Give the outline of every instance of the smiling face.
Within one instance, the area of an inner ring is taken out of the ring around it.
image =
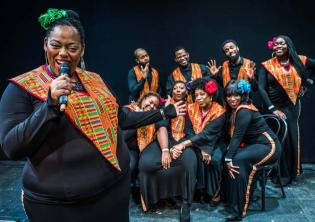
[[[144,111],[149,111],[153,110],[158,109],[159,105],[160,102],[158,97],[151,95],[153,96],[149,96],[142,101],[140,105],[140,108]]]
[[[178,101],[185,100],[185,99],[187,95],[187,90],[185,84],[186,83],[179,82],[175,84],[172,91],[172,97],[176,102]]]
[[[205,109],[205,108],[209,107],[212,103],[212,96],[211,96],[203,90],[201,89],[196,89],[195,92],[195,99],[197,103],[198,103],[200,107]]]
[[[83,56],[84,52],[84,47],[81,42],[80,34],[74,27],[70,26],[55,26],[48,37],[44,41],[44,49],[47,54],[47,59],[51,69],[54,74],[59,75],[60,65],[65,62],[69,62],[71,73],[74,73],[76,68],[80,61],[81,56]]]
[[[238,59],[239,55],[239,49],[237,45],[234,44],[236,43],[230,42],[226,43],[223,47],[223,51],[224,53],[229,59],[230,60],[234,61]]]
[[[288,47],[286,42],[283,38],[279,37],[274,41],[273,50],[273,51],[277,57],[282,57],[288,55]]]
[[[236,109],[241,103],[241,95],[237,94],[232,94],[228,96],[226,96],[226,100],[228,104],[232,109]]]
[[[175,52],[175,62],[179,65],[183,67],[186,67],[189,63],[189,53],[184,50],[186,49],[181,49]]]

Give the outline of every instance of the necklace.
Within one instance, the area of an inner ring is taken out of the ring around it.
[[[289,65],[290,60],[288,58],[287,61],[284,62],[280,61],[280,64],[285,67]]]
[[[85,91],[85,89],[83,85],[82,86],[81,82],[77,81],[75,82],[71,82],[75,84],[76,85],[72,87],[73,90],[79,92]]]

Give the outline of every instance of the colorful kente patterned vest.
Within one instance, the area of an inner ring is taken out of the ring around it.
[[[194,102],[196,103],[190,104],[188,106],[188,115],[192,123],[194,131],[196,134],[202,132],[204,128],[207,124],[208,123],[218,118],[223,114],[225,113],[225,109],[219,104],[215,102],[213,102],[207,114],[202,119],[202,112],[200,107],[198,103]]]
[[[237,78],[237,80],[245,80],[249,81],[252,80],[253,76],[253,72],[254,73],[251,67],[250,68],[251,62],[249,59],[243,58],[243,63],[241,67],[240,68]],[[231,81],[231,78],[229,68],[229,61],[225,61],[222,66],[222,73],[223,87],[225,88],[227,84]]]
[[[199,64],[193,63],[191,63],[191,67],[192,71],[191,78],[190,80],[186,80],[179,67],[178,67],[174,70],[172,74],[174,82],[175,81],[182,81],[186,83],[188,81],[195,80],[199,78],[202,78],[202,72]],[[193,101],[192,97],[190,94],[187,98],[187,102],[190,103],[194,102]]]
[[[158,73],[156,69],[152,68],[152,76],[151,85],[149,86],[147,78],[145,81],[143,89],[141,90],[139,98],[140,98],[146,93],[150,91],[157,92],[158,90],[158,86],[159,78]],[[143,72],[141,70],[139,66],[134,66],[133,69],[136,75],[137,81],[139,82],[143,76]]]
[[[89,139],[106,160],[119,171],[120,169],[116,154],[117,146],[118,110],[119,106],[116,99],[98,74],[90,72],[77,68],[76,73],[87,92],[75,92],[75,91],[68,96],[68,103],[65,111],[65,115],[78,130]],[[10,80],[18,85],[28,92],[28,93],[42,101],[46,101],[49,89],[49,86],[54,77],[50,74],[45,65]]]
[[[280,85],[285,91],[292,103],[295,105],[300,90],[301,84],[301,78],[294,66],[290,65],[290,67],[288,71],[280,64],[276,57],[273,58],[262,63],[262,64],[267,71],[275,78]],[[302,56],[300,55],[299,57],[304,65],[306,64],[307,58],[306,56]]]

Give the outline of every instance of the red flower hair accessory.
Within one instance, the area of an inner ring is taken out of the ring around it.
[[[269,40],[267,44],[268,46],[268,48],[272,50],[274,45],[274,43],[276,39],[274,36],[273,38],[270,42]]]
[[[217,84],[213,81],[209,80],[211,81],[208,81],[205,85],[205,91],[209,94],[211,95],[216,93],[218,89],[218,88]]]

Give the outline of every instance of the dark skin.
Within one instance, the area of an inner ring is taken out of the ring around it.
[[[147,78],[149,72],[149,68],[150,64],[149,65],[150,59],[150,58],[146,50],[142,49],[143,48],[140,48],[136,49],[134,54],[135,54],[136,59],[135,60],[137,64],[139,64],[143,73],[143,78]]]
[[[184,68],[188,66],[189,64],[190,57],[188,52],[183,49],[181,49],[175,52],[175,61],[179,66],[184,67]]]
[[[51,82],[50,87],[51,97],[54,103],[57,103],[59,97],[63,95],[69,95],[73,86],[75,85],[74,82],[78,81],[78,77],[76,75],[75,70],[79,63],[80,59],[83,55],[85,46],[81,42],[81,38],[79,32],[74,27],[70,26],[55,26],[48,36],[44,39],[44,49],[47,54],[47,58],[49,66],[53,73],[58,77]],[[60,66],[64,62],[68,62],[70,66],[70,70],[72,75],[71,77],[61,76],[59,72]]]
[[[279,37],[275,39],[273,47],[273,52],[275,53],[276,57],[280,63],[285,63],[289,61],[289,52],[288,47],[284,39],[280,37]],[[283,119],[286,119],[286,115],[281,111],[280,110],[276,110],[272,113],[274,114],[277,116],[278,116]],[[287,63],[288,65],[290,64],[288,63]]]
[[[212,104],[212,96],[205,92],[204,90],[200,89],[196,89],[195,91],[195,95],[196,101],[199,105],[201,108],[203,115],[206,115],[210,109]],[[192,144],[191,140],[186,140],[172,147],[171,151],[173,159],[177,159],[181,154],[184,148],[188,146],[189,146],[193,145]],[[203,151],[201,151],[202,157],[205,164],[208,165],[211,163],[211,155]]]

